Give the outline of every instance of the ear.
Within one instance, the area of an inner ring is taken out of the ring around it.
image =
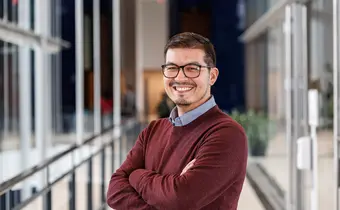
[[[210,78],[209,82],[210,86],[214,85],[214,83],[215,83],[217,79],[219,74],[219,70],[216,68],[212,68],[210,71]]]

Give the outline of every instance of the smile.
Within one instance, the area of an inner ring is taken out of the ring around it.
[[[189,87],[185,86],[187,87],[174,86],[173,88],[177,91],[180,92],[184,92],[182,93],[187,92],[193,89],[195,87]]]

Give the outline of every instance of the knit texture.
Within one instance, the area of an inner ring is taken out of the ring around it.
[[[219,109],[215,106],[192,122],[184,126],[173,126],[168,119],[162,119],[151,122],[148,127],[141,132],[136,143],[119,169],[112,175],[107,195],[107,204],[115,210],[135,209],[144,210],[148,209],[171,210],[236,210],[239,198],[245,178],[248,152],[246,136],[242,127]],[[194,166],[184,174],[180,175],[184,167],[193,159],[196,159]]]

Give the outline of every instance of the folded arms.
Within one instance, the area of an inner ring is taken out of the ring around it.
[[[144,169],[143,138],[143,134],[138,140],[136,144],[129,154],[127,159],[116,173],[112,176],[108,193],[108,204],[113,208],[118,210],[129,209],[198,209],[209,204],[215,200],[236,181],[244,179],[246,167],[247,151],[247,143],[245,135],[239,129],[232,127],[224,127],[215,132],[213,132],[205,139],[196,156],[196,160],[192,167],[182,175],[178,174],[159,174],[153,171]]]

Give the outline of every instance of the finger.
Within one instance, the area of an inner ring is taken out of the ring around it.
[[[195,161],[195,159],[193,160],[189,163],[188,163],[186,167],[187,169],[187,170],[193,166]]]
[[[190,161],[182,171],[181,175],[185,173],[193,166],[195,161],[191,161],[191,163]]]
[[[197,159],[194,159],[187,164],[193,164],[196,160]]]
[[[187,164],[185,168],[187,170],[192,167],[194,163],[192,162],[191,162]]]
[[[187,167],[183,169],[181,173],[181,175],[187,172],[188,168],[187,170]]]
[[[190,167],[189,163],[187,166],[186,164],[186,166],[182,171],[184,174]]]
[[[187,171],[189,169],[194,165],[195,159],[193,160],[186,165],[186,166],[183,170]]]
[[[182,169],[181,175],[185,173],[185,172],[191,168],[196,160],[197,159],[194,159],[188,163],[183,170]]]
[[[181,175],[185,173],[186,173],[186,172],[188,169],[188,165],[182,170]]]

